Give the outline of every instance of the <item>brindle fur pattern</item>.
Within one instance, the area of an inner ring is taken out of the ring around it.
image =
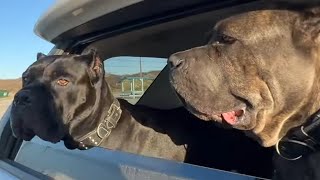
[[[240,107],[246,107],[244,119],[232,127],[241,130],[265,147],[272,147],[290,130],[305,123],[311,115],[315,113],[320,107],[320,35],[320,7],[314,7],[310,9],[280,10],[259,10],[247,12],[233,16],[218,22],[214,28],[211,40],[207,45],[176,53],[171,56],[168,62],[171,66],[171,82],[187,108],[196,116],[206,121],[216,121],[220,123],[225,123],[220,115],[225,112],[233,111]],[[319,153],[315,153],[295,161],[289,161],[277,156],[273,157],[276,171],[274,179],[280,180],[287,179],[297,180],[308,179],[320,179]],[[302,3],[298,0],[294,3]]]
[[[284,10],[261,10],[236,15],[221,21],[215,26],[212,38],[208,45],[194,48],[172,55],[169,61],[172,65],[171,78],[172,84],[191,112],[205,120],[217,120],[214,115],[234,110],[240,106],[246,106],[245,120],[234,127],[245,131],[264,146],[269,147],[274,145],[290,129],[301,124],[320,107],[319,98],[319,55],[319,40],[318,33],[320,29],[319,20],[320,20],[318,11],[299,12]],[[225,35],[233,38],[233,43],[218,43]],[[174,65],[177,60],[182,62],[178,67]],[[200,96],[195,92],[202,92]]]

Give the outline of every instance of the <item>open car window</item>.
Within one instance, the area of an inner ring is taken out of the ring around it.
[[[116,98],[121,98],[125,99],[132,104],[136,104],[153,82],[162,70],[166,65],[166,59],[162,58],[142,57],[122,56],[117,57],[113,57],[105,60],[104,65],[106,73],[105,76],[110,88],[113,94]]]

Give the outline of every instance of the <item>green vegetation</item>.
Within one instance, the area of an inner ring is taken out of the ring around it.
[[[9,91],[5,90],[0,90],[0,98],[7,97],[8,97],[9,93]]]
[[[106,76],[106,80],[108,83],[110,87],[113,92],[120,92],[122,91],[122,87],[121,83],[123,80],[123,86],[124,92],[130,92],[131,90],[131,86],[132,80],[129,78],[135,77],[139,77],[139,74],[134,74],[119,76],[121,75],[107,74]],[[160,72],[161,71],[153,71],[149,72],[145,72],[142,74],[144,78],[148,78],[146,79],[144,79],[143,85],[143,89],[146,90],[147,90],[152,83],[155,78],[157,77]],[[135,79],[134,85],[134,89],[137,91],[140,91],[142,86],[142,82],[138,79]]]

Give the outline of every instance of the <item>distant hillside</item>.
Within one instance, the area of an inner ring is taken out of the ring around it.
[[[160,72],[161,71],[151,71],[147,72],[143,72],[142,74],[142,77],[149,78],[156,78]],[[135,73],[137,74],[131,74],[121,76],[123,77],[140,77],[140,73]]]
[[[134,74],[120,75],[110,74],[106,74],[106,79],[109,85],[113,91],[120,91],[121,89],[121,81],[126,78],[129,77],[140,77],[140,74],[138,73]],[[149,72],[144,72],[142,73],[142,77],[146,78],[150,78],[154,79],[159,75],[160,71],[151,71]],[[153,81],[149,80],[145,80],[147,81],[144,81],[144,90],[145,90],[150,86]],[[135,84],[135,88],[136,90],[140,90],[142,85],[140,81],[136,81]],[[124,88],[126,91],[130,90],[130,82],[125,82],[124,84]]]
[[[11,93],[9,94],[12,95],[16,93],[17,91],[21,89],[22,85],[22,79],[20,78],[16,79],[8,79],[4,80],[0,79],[0,89],[3,90],[7,90]]]
[[[22,85],[22,79],[20,78],[16,79],[0,79],[0,90],[8,90],[12,96],[14,94],[21,89]],[[130,74],[121,76],[112,74],[106,74],[106,79],[112,89],[115,90],[115,89],[120,90],[121,88],[121,80],[126,77],[139,77],[140,75],[139,73],[135,74]],[[149,72],[144,72],[143,75],[142,73],[143,77],[152,78],[156,78],[160,72],[161,71],[151,71]],[[146,90],[146,88],[152,83],[150,82],[145,82],[144,86]],[[141,88],[141,86],[137,81],[136,88]],[[126,89],[130,87],[129,85],[125,84],[125,87]]]

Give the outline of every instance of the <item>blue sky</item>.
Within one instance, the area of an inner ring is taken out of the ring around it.
[[[38,19],[55,0],[10,0],[8,1],[2,1],[0,8],[0,21],[1,25],[0,32],[0,40],[1,38],[0,47],[1,56],[0,65],[0,79],[16,78],[20,77],[22,73],[32,62],[36,60],[36,56],[37,52],[48,53],[53,46],[52,44],[45,41],[40,38],[33,33],[34,26]]]
[[[10,79],[19,78],[24,71],[30,64],[36,60],[36,54],[40,52],[47,54],[54,45],[42,39],[34,34],[33,30],[36,23],[39,18],[54,2],[54,0],[11,0],[1,2],[0,11],[0,21],[1,25],[0,32],[0,37],[1,41],[0,46],[1,57],[0,66],[0,79]],[[139,57],[119,57],[110,59],[106,64],[107,73],[119,74],[130,74],[139,72]],[[148,58],[142,58],[142,70],[145,72],[153,70],[161,70],[166,64],[166,60],[162,59]]]

